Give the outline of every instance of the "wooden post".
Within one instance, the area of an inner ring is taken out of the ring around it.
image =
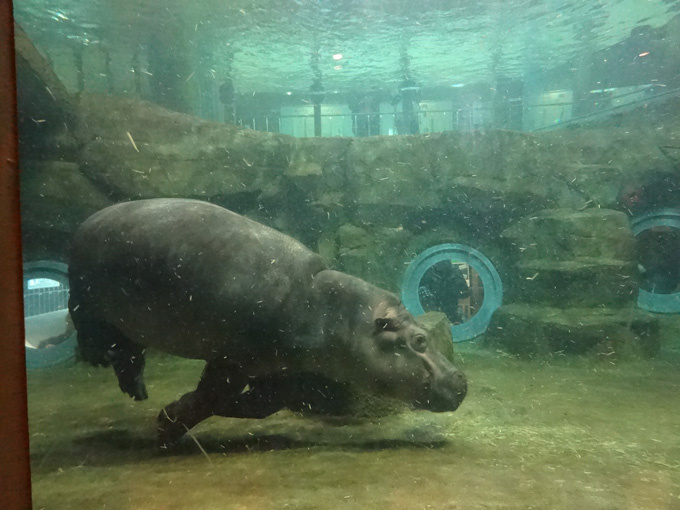
[[[0,0],[0,103],[0,254],[0,366],[0,434],[2,441],[0,448],[0,508],[23,510],[31,508],[30,466],[28,444],[26,374],[24,344],[24,325],[22,295],[22,268],[19,199],[19,177],[17,135],[16,83],[13,12],[11,0]]]

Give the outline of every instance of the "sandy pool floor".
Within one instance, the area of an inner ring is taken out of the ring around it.
[[[181,509],[185,510],[360,509],[680,509],[680,354],[672,349],[653,361],[572,360],[563,359],[524,361],[467,345],[459,350],[460,365],[468,375],[470,392],[456,413],[411,412],[364,423],[310,419],[285,411],[264,420],[210,419],[194,429],[174,451],[159,451],[155,444],[155,417],[162,407],[196,385],[203,364],[159,355],[149,357],[147,372],[150,399],[137,404],[120,393],[112,371],[77,364],[29,373],[29,402],[34,509]]]

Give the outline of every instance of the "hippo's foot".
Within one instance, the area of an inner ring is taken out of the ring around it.
[[[108,350],[106,354],[112,365],[119,382],[120,389],[131,397],[136,401],[144,400],[148,398],[146,387],[144,381],[143,373],[145,366],[144,348],[126,339],[119,339],[119,341]]]
[[[157,421],[158,444],[162,448],[167,448],[172,446],[177,443],[182,436],[190,429],[201,421],[211,416],[208,406],[199,402],[199,399],[193,394],[197,392],[191,392],[162,409],[158,416]]]
[[[94,312],[88,310],[86,306],[75,305],[71,300],[69,304],[73,321],[77,328],[77,356],[79,360],[85,361],[97,366],[107,366],[112,365],[119,382],[120,389],[137,401],[144,400],[148,398],[143,376],[145,365],[144,351],[143,347],[131,341],[115,327],[101,320],[96,319]]]
[[[119,375],[118,376],[120,390],[132,397],[136,401],[147,400],[148,395],[142,373],[134,375],[130,372],[125,372]]]

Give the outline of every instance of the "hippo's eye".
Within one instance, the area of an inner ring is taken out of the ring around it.
[[[422,353],[426,351],[427,347],[427,340],[425,336],[423,335],[417,335],[414,339],[412,343],[412,346],[415,351],[420,352]]]

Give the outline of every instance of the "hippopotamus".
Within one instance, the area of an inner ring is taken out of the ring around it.
[[[197,389],[165,407],[158,416],[159,444],[169,446],[195,425],[212,415],[261,419],[300,400],[301,381],[352,383],[377,393],[395,397],[417,408],[437,412],[454,411],[465,397],[467,388],[465,375],[428,341],[428,336],[394,294],[353,276],[329,269],[322,258],[291,237],[217,205],[190,199],[153,199],[119,203],[95,213],[79,227],[73,238],[69,271],[70,293],[69,308],[77,333],[77,357],[94,365],[113,366],[121,390],[138,401],[148,398],[143,376],[145,348],[149,347],[181,357],[207,361]]]

